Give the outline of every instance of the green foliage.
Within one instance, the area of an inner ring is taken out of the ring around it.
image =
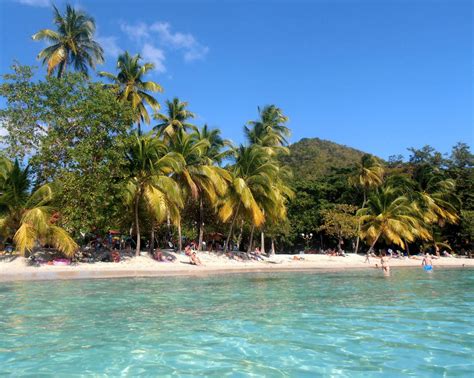
[[[318,138],[305,138],[293,144],[289,148],[290,152],[289,156],[283,156],[279,158],[284,164],[289,166],[293,173],[299,180],[316,180],[329,174],[332,168],[343,168],[350,167],[364,155],[364,153],[355,149],[337,144],[333,142],[322,140]]]
[[[73,233],[106,230],[117,222],[121,209],[119,197],[124,176],[123,165],[125,161],[124,152],[128,142],[128,130],[133,118],[133,113],[127,104],[117,102],[114,94],[97,83],[92,83],[79,74],[68,74],[61,79],[51,78],[35,83],[30,81],[32,71],[25,67],[16,66],[14,75],[8,75],[9,81],[1,86],[1,94],[7,97],[7,108],[1,110],[1,117],[5,122],[8,133],[4,140],[8,155],[24,158],[26,152],[32,156],[29,161],[37,185],[53,181],[59,185],[58,200],[62,203],[63,221]]]
[[[322,219],[323,223],[318,230],[323,231],[328,235],[337,238],[340,242],[344,239],[351,239],[357,235],[358,218],[354,214],[357,209],[356,206],[345,204],[336,204],[321,211]]]

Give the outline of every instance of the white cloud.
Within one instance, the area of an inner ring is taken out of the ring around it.
[[[32,6],[45,7],[47,7],[51,6],[51,0],[14,0],[17,2],[21,4]]]
[[[163,50],[156,47],[149,43],[145,43],[142,49],[141,54],[142,58],[146,61],[153,63],[157,72],[162,73],[166,71],[166,68],[164,64],[165,55]]]
[[[136,24],[133,25],[122,22],[120,25],[121,30],[129,37],[132,39],[141,40],[139,39],[147,38],[149,37],[148,26],[146,23],[140,22]]]
[[[139,43],[143,43],[143,50],[147,47],[148,52],[152,52],[150,48],[157,49],[150,44],[153,43],[158,43],[159,49],[163,54],[166,49],[179,50],[182,52],[184,61],[189,62],[204,59],[209,51],[208,47],[201,44],[197,40],[192,34],[172,31],[171,25],[166,22],[157,22],[150,24],[139,22],[135,24],[128,24],[123,21],[120,25],[121,30],[131,39]],[[164,58],[157,60],[163,63]],[[152,54],[151,55],[157,56],[160,54]],[[164,65],[162,64],[163,70]]]
[[[124,50],[120,48],[117,43],[117,37],[109,36],[97,36],[96,38],[97,42],[101,45],[104,50],[105,54],[112,57],[117,57],[120,53]]]

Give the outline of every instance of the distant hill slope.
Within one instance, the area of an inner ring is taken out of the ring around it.
[[[329,141],[316,138],[304,138],[290,146],[291,155],[280,157],[283,162],[292,168],[295,180],[305,180],[316,179],[327,174],[332,167],[337,168],[349,167],[361,158],[364,152],[339,144]]]

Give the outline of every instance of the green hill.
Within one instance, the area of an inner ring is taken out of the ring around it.
[[[351,166],[360,159],[364,152],[342,145],[329,141],[316,138],[304,138],[289,146],[291,153],[289,156],[285,156],[281,157],[282,162],[292,168],[295,180],[305,180],[316,179],[327,174],[331,168],[342,168]]]

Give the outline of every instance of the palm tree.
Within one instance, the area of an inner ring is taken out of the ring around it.
[[[227,194],[220,200],[219,216],[225,222],[232,219],[227,239],[225,245],[225,250],[227,250],[236,220],[240,216],[244,216],[250,219],[253,226],[258,227],[264,223],[265,219],[263,199],[268,200],[275,195],[274,190],[274,185],[277,181],[279,173],[278,165],[274,161],[270,159],[266,150],[262,146],[254,145],[249,147],[240,146],[236,153],[235,163],[229,168],[232,175],[232,181]]]
[[[249,121],[243,129],[248,141],[252,145],[256,145],[260,146],[267,152],[270,157],[279,152],[285,154],[289,154],[289,149],[283,145],[287,144],[287,139],[290,135],[290,130],[286,125],[289,119],[283,114],[282,110],[274,105],[267,105],[262,109],[258,108],[259,115],[259,119],[255,121]],[[261,251],[265,253],[265,236],[263,228],[261,234]],[[252,225],[249,247],[249,253],[252,247],[254,228],[256,227]],[[271,210],[276,209],[272,205]],[[266,195],[266,200],[270,197]],[[276,160],[274,163],[279,164]]]
[[[0,231],[4,237],[13,237],[16,247],[22,255],[32,251],[36,243],[52,245],[67,256],[72,257],[78,246],[65,230],[57,225],[59,214],[54,206],[54,186],[47,184],[42,186],[31,194],[29,191],[30,183],[29,176],[29,168],[22,169],[17,161],[9,164],[0,182]]]
[[[214,164],[221,165],[224,160],[232,156],[234,147],[231,141],[222,138],[221,134],[221,130],[216,128],[210,129],[206,123],[202,128],[196,128],[196,129],[194,134],[197,140],[207,140],[209,144],[204,153],[203,156],[210,164]]]
[[[369,251],[372,250],[379,239],[383,239],[388,243],[396,244],[405,249],[408,242],[412,242],[416,239],[429,240],[431,237],[429,230],[425,227],[422,219],[413,202],[405,196],[401,194],[400,190],[389,186],[379,188],[369,196],[365,206],[356,213],[360,218],[360,233],[362,238],[371,244]]]
[[[146,106],[148,105],[153,111],[157,111],[160,107],[158,102],[149,92],[162,92],[162,87],[154,81],[144,81],[144,76],[155,67],[152,63],[148,63],[140,64],[140,55],[131,56],[128,52],[125,52],[118,57],[117,63],[118,75],[106,72],[99,72],[99,76],[108,78],[113,83],[109,85],[117,94],[117,98],[121,101],[125,101],[130,103],[132,108],[136,114],[136,121],[138,124],[138,132],[141,133],[140,124],[144,122],[150,124],[150,117]]]
[[[187,120],[195,118],[195,114],[187,109],[188,103],[186,102],[181,102],[178,98],[174,98],[172,101],[166,100],[167,110],[166,114],[162,113],[156,114],[155,118],[161,122],[152,128],[157,132],[158,135],[162,135],[166,139],[172,138],[175,133],[180,130],[188,131],[188,130],[196,128]]]
[[[383,184],[384,168],[376,158],[369,154],[364,154],[359,162],[355,165],[354,174],[349,179],[350,184],[361,189],[363,194],[363,200],[361,208],[364,208],[366,204],[368,191],[377,187]],[[360,224],[359,222],[356,242],[355,253],[358,253],[360,238],[359,234],[360,228]]]
[[[137,134],[133,143],[126,155],[128,166],[129,178],[127,184],[126,198],[128,203],[133,206],[135,227],[137,239],[136,248],[136,255],[139,256],[141,248],[140,219],[140,202],[145,202],[146,208],[157,222],[162,222],[169,213],[173,219],[179,219],[179,210],[182,206],[181,190],[175,181],[170,177],[173,173],[180,172],[184,163],[181,156],[173,152],[169,152],[167,146],[162,142],[150,135],[139,135]]]
[[[58,30],[43,29],[32,36],[33,40],[47,40],[52,44],[39,52],[38,59],[43,59],[43,64],[47,64],[47,71],[49,76],[55,70],[57,70],[57,77],[60,78],[65,74],[68,64],[72,64],[75,70],[88,74],[88,66],[95,68],[96,63],[101,64],[104,62],[103,48],[93,39],[95,31],[95,23],[94,19],[83,11],[74,9],[71,5],[67,5],[65,15],[62,15],[57,8],[53,5],[54,15],[54,22]]]
[[[272,153],[287,144],[287,139],[290,135],[290,129],[285,125],[288,121],[288,117],[283,114],[281,109],[273,105],[267,105],[262,109],[258,108],[259,115],[259,119],[255,121],[249,121],[244,128],[245,135],[250,144],[256,144],[268,148],[270,153]]]
[[[199,239],[199,249],[202,245],[203,231],[203,201],[206,197],[211,204],[217,203],[218,197],[223,196],[227,189],[227,182],[230,181],[230,175],[225,169],[215,166],[206,154],[209,150],[211,145],[208,139],[202,137],[196,132],[189,134],[182,129],[178,129],[169,141],[170,145],[170,150],[181,155],[184,160],[183,170],[175,173],[176,180],[180,183],[184,193],[184,198],[190,198],[195,201],[199,201],[200,214]],[[179,222],[178,227],[179,249],[182,250],[181,229],[181,225]]]

